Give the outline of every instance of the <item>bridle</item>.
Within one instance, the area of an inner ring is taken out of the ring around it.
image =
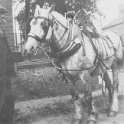
[[[27,37],[30,37],[38,41],[39,42],[43,41],[42,40],[40,37],[35,34],[31,33],[27,35],[29,36]]]
[[[29,32],[28,37],[30,37],[41,43],[43,40],[42,39],[44,38],[41,38],[35,34],[34,33],[30,33]],[[48,28],[51,24],[49,23],[51,22],[49,18],[41,17],[42,16],[38,16],[36,17],[32,17],[35,19],[46,19],[44,20],[48,21]],[[46,34],[47,34],[47,33],[46,32]]]
[[[38,17],[32,17],[35,19],[44,19],[45,22],[45,19],[48,23],[48,28],[49,26],[53,27],[53,23],[56,22],[54,23],[58,22],[61,26],[65,28],[65,30],[63,34],[58,41],[61,41],[64,36],[68,30],[68,28],[67,28],[61,23],[57,20],[56,20],[54,16],[53,15],[53,19],[51,21],[48,15],[48,18],[40,16],[36,16]],[[36,40],[41,43],[43,40],[42,39],[44,38],[41,38],[35,34],[34,33],[30,33],[29,32],[28,37],[30,37]],[[46,35],[44,37],[47,35],[48,31],[47,31]],[[48,29],[49,31],[49,28]]]

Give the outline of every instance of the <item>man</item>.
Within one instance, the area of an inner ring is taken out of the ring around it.
[[[11,80],[14,75],[15,75],[14,66],[14,60],[13,62],[11,51],[8,45],[7,39],[6,36],[4,29],[3,19],[4,21],[6,20],[2,18],[4,17],[4,16],[7,12],[6,8],[5,8],[0,5],[0,17],[3,17],[1,18],[0,19],[0,23],[1,21],[0,26],[0,124],[13,124],[14,105],[14,100],[11,89]]]
[[[80,26],[81,26],[82,31],[88,35],[88,36],[92,38],[93,37],[98,37],[102,35],[103,35],[102,27],[102,23],[101,19],[104,17],[103,13],[100,12],[98,8],[98,6],[95,0],[91,1],[93,0],[89,0],[89,1],[85,6],[81,6],[83,7],[77,11],[75,17],[78,21],[79,25]],[[89,6],[90,4],[90,8]]]
[[[75,11],[68,11],[65,16],[66,16],[67,19],[69,24],[68,23],[68,27],[69,25],[74,23],[74,21]]]

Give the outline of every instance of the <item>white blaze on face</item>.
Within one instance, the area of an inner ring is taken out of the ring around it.
[[[44,31],[42,25],[43,27],[42,23],[43,25],[44,20],[40,18],[38,19],[33,19],[30,24],[31,30],[30,28],[30,32],[29,35],[30,33],[35,35],[42,39],[44,35],[45,32]]]

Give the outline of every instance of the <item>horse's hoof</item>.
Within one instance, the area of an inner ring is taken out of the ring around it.
[[[109,117],[115,117],[117,114],[117,112],[115,111],[110,111],[108,114]]]
[[[71,124],[82,124],[82,120],[80,119],[77,119],[73,120]]]
[[[96,120],[97,116],[96,114],[94,115],[90,115],[89,119],[87,120],[87,124],[96,124]]]
[[[87,124],[96,124],[96,120],[89,120],[88,119]]]

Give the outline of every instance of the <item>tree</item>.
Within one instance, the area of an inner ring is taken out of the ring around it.
[[[67,6],[68,10],[71,9],[77,11],[80,9],[82,9],[82,8],[88,11],[92,11],[91,12],[95,11],[95,0],[65,0],[65,5]]]
[[[76,14],[75,13],[75,17],[78,21],[78,24],[82,26],[83,25],[91,25],[91,20],[90,19],[92,15],[93,17],[93,14],[96,10],[96,3],[95,2],[97,1],[93,0],[65,0],[65,4],[67,8],[68,11],[73,10],[74,10]]]

